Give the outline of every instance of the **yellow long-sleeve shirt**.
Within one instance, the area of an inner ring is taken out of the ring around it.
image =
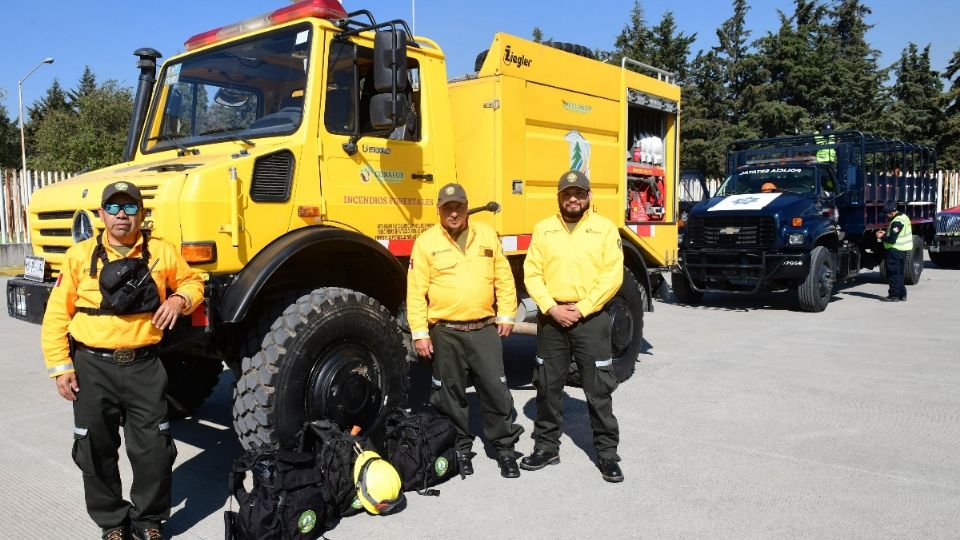
[[[535,226],[524,264],[524,281],[527,291],[538,306],[541,313],[545,313],[559,302],[574,302],[584,318],[598,311],[616,294],[622,283],[623,275],[623,257],[621,241],[616,226],[608,219],[589,209],[570,233],[560,214],[542,220]]]
[[[413,246],[407,278],[407,313],[413,339],[429,338],[429,325],[439,320],[470,321],[494,316],[494,299],[497,309],[496,323],[514,324],[517,305],[515,284],[508,261],[502,251],[500,240],[492,227],[483,223],[468,222],[466,248],[462,251],[441,225],[435,225],[419,236]]]
[[[77,307],[100,308],[102,297],[99,286],[99,276],[103,266],[102,260],[97,261],[97,277],[90,277],[91,256],[97,244],[96,238],[90,238],[71,247],[67,250],[57,283],[50,295],[41,330],[41,342],[47,373],[51,377],[75,371],[69,352],[68,333],[77,341],[91,347],[111,349],[136,348],[158,343],[162,337],[162,330],[154,327],[151,321],[154,313],[123,315],[91,315],[76,311]],[[191,313],[203,300],[204,283],[199,273],[188,265],[182,255],[166,240],[151,236],[149,240],[150,266],[153,266],[152,277],[158,287],[161,302],[167,298],[167,289],[186,299],[183,314]],[[109,245],[105,233],[102,239],[109,262],[124,257]],[[142,258],[142,235],[126,256],[130,258]]]

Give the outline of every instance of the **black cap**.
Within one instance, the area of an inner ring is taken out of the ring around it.
[[[590,182],[584,173],[577,170],[570,170],[561,175],[558,182],[558,193],[568,188],[577,187],[581,188],[585,190],[590,190]]]
[[[466,204],[467,202],[467,196],[463,187],[459,184],[453,183],[448,183],[439,190],[438,197],[438,207],[452,201],[460,202]]]
[[[133,198],[141,207],[143,203],[143,198],[140,191],[137,186],[130,182],[120,181],[108,185],[104,190],[101,199],[101,205],[106,203],[114,196],[118,194],[126,194]]]
[[[887,201],[884,206],[883,211],[884,209],[884,213],[888,214],[893,213],[897,211],[897,205],[895,201]]]

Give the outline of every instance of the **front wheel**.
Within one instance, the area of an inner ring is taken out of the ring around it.
[[[821,312],[826,308],[832,295],[835,277],[834,271],[833,256],[825,246],[816,246],[810,255],[810,262],[808,274],[797,290],[800,309],[807,312]]]
[[[637,280],[632,272],[625,267],[622,285],[615,296],[605,305],[604,310],[610,317],[611,333],[611,350],[613,362],[613,370],[619,382],[623,382],[633,376],[643,340],[643,314],[648,303],[647,291]],[[582,378],[576,363],[571,361],[567,377],[567,384],[574,386],[582,386]]]
[[[904,263],[904,281],[906,285],[914,285],[919,283],[924,263],[924,244],[921,237],[914,235],[912,238],[913,245],[911,250],[908,254]]]
[[[405,405],[408,382],[408,374],[401,334],[387,309],[374,299],[355,291],[338,288],[321,288],[299,298],[278,316],[263,339],[259,352],[242,360],[242,373],[234,390],[234,427],[244,449],[289,447],[305,420],[330,419],[345,429],[358,425],[363,433],[375,438],[382,434],[385,416],[393,407]]]

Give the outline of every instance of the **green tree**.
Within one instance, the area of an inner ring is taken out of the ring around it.
[[[872,11],[859,0],[843,0],[833,6],[829,14],[831,20],[828,33],[829,38],[827,55],[823,57],[824,63],[832,66],[827,75],[830,82],[829,92],[825,96],[826,114],[834,123],[835,127],[846,127],[871,132],[878,130],[883,108],[883,82],[888,78],[888,71],[879,67],[879,53],[866,42],[866,32],[873,26],[866,23],[866,18]]]
[[[940,100],[945,115],[938,147],[938,166],[943,169],[960,169],[960,49],[956,49],[952,56],[943,76],[951,82],[950,87]]]
[[[917,45],[911,42],[903,51],[900,59],[892,66],[897,78],[891,90],[894,100],[887,113],[883,115],[880,126],[884,132],[902,140],[936,147],[939,138],[943,116],[941,109],[943,85],[938,72],[931,69],[930,58],[930,44],[919,52]]]
[[[650,31],[651,42],[650,61],[651,65],[674,73],[679,84],[683,84],[687,82],[689,75],[689,63],[690,47],[696,39],[696,33],[688,36],[677,30],[675,19],[672,12],[667,11],[663,16],[659,24]]]
[[[647,25],[643,9],[640,0],[635,0],[630,14],[630,19],[618,36],[615,41],[615,49],[613,55],[619,66],[619,59],[625,57],[644,63],[650,64],[652,59],[652,34]]]
[[[20,153],[18,124],[10,118],[4,102],[5,96],[4,90],[0,89],[0,168],[19,168],[21,158]]]
[[[78,102],[84,97],[92,93],[97,90],[96,78],[89,66],[90,65],[86,65],[77,86],[74,90],[68,91],[67,93],[70,104],[75,107]]]
[[[79,98],[76,104],[76,112],[69,110],[55,110],[47,113],[37,128],[37,142],[34,161],[40,169],[78,171],[104,167],[121,161],[126,138],[127,127],[132,114],[133,100],[130,89],[121,87],[114,81],[107,81],[92,92]]]
[[[43,122],[46,117],[55,112],[70,112],[71,108],[68,102],[67,95],[56,77],[43,97],[36,100],[32,105],[28,106],[24,121],[25,121],[24,129],[27,153],[33,155],[35,150],[39,125]],[[32,170],[34,167],[31,163],[29,166]]]
[[[537,43],[539,43],[543,42],[543,34],[542,30],[538,27],[534,27],[532,31],[532,40]]]

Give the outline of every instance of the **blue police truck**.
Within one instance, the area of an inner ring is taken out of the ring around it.
[[[789,291],[795,294],[801,311],[822,312],[829,303],[836,283],[856,277],[861,269],[878,267],[884,276],[882,244],[874,234],[888,224],[883,208],[887,201],[895,201],[898,209],[912,219],[913,247],[906,262],[905,283],[916,284],[923,268],[923,244],[934,236],[933,222],[937,207],[936,153],[928,147],[854,131],[830,131],[824,133],[738,141],[732,144],[727,157],[727,177],[714,196],[691,209],[680,241],[679,262],[671,277],[674,293],[678,303],[697,304],[707,290],[747,295],[763,291]]]

